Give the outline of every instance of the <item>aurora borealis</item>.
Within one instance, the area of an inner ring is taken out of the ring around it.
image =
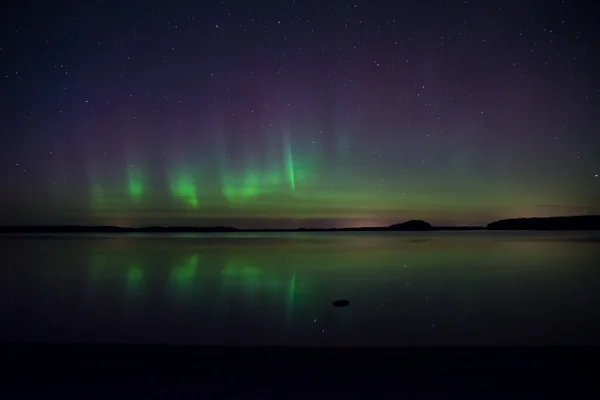
[[[598,345],[600,328],[596,317],[600,296],[596,277],[599,253],[596,233],[581,241],[582,232],[462,232],[435,232],[415,241],[415,234],[355,232],[325,233],[239,233],[225,236],[178,234],[165,238],[152,235],[71,235],[33,240],[22,236],[0,241],[0,249],[8,267],[0,270],[0,337],[3,341],[101,343],[136,343],[238,346],[362,346],[527,345]],[[344,308],[332,307],[332,301],[348,298],[350,305]]]
[[[138,1],[16,2],[1,17],[0,53],[2,129],[0,145],[0,224],[161,225],[221,225],[249,228],[339,227],[389,224],[421,218],[435,225],[481,225],[500,218],[600,213],[600,58],[592,43],[600,42],[597,10],[568,2],[449,1],[391,2],[365,1],[259,1],[147,2]]]

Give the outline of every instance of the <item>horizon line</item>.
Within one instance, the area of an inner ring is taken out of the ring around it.
[[[191,225],[157,225],[133,226],[107,225],[86,225],[70,224],[60,225],[56,224],[34,225],[0,225],[0,230],[15,229],[15,230],[36,229],[104,229],[127,230],[218,230],[226,232],[257,232],[261,231],[282,232],[309,231],[348,231],[365,230],[394,231],[394,228],[409,228],[405,230],[423,231],[432,230],[483,230],[488,229],[489,225],[500,222],[511,221],[538,220],[547,220],[584,218],[589,219],[600,218],[600,215],[584,215],[541,217],[519,217],[496,220],[484,225],[466,225],[444,226],[434,226],[424,220],[420,220],[414,219],[385,226],[374,226],[344,227],[336,228],[332,227],[314,228],[296,227],[298,228],[238,228],[234,226],[220,225],[205,226]],[[420,226],[415,226],[415,224],[420,224]]]

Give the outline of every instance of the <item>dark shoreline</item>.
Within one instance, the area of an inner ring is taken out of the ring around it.
[[[441,231],[460,231],[487,230],[483,227],[435,227],[425,230],[410,230],[390,229],[382,227],[372,228],[341,228],[317,229],[242,229],[223,227],[145,227],[135,228],[111,226],[50,226],[4,227],[0,226],[0,233],[294,233],[311,232],[315,233],[322,232],[418,232]]]
[[[0,226],[0,233],[252,233],[337,232],[415,232],[448,231],[467,231],[482,230],[495,231],[499,230],[508,231],[593,231],[600,230],[600,215],[592,215],[588,216],[553,217],[543,218],[523,218],[499,220],[483,226],[435,227],[424,221],[418,220],[413,220],[385,227],[330,228],[262,229],[241,229],[223,226],[208,227],[176,226],[123,227],[115,226],[87,226],[65,225],[31,226]]]

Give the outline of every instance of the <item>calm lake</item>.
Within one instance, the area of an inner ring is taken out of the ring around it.
[[[452,345],[550,345],[600,344],[600,232],[533,233],[529,232],[467,232],[393,233],[279,233],[267,234],[0,235],[0,341],[118,342],[226,345],[379,346]],[[332,306],[332,301],[347,299],[351,304],[342,308]]]

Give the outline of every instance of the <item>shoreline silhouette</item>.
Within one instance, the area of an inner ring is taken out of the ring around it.
[[[202,227],[186,226],[157,226],[135,227],[105,226],[55,225],[46,225],[0,226],[0,233],[220,233],[285,232],[352,232],[356,231],[389,232],[407,231],[412,232],[443,231],[501,230],[561,231],[566,230],[600,230],[600,215],[586,215],[584,216],[569,216],[534,218],[521,218],[503,219],[490,223],[485,226],[466,226],[436,227],[423,220],[412,220],[387,226],[377,227],[322,228],[269,229],[245,229],[223,226]]]

